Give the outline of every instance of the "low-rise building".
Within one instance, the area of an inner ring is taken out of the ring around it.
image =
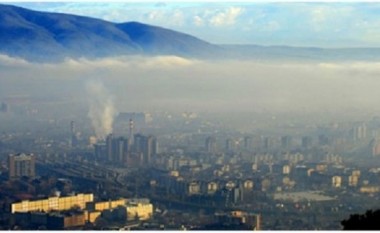
[[[380,192],[380,187],[378,186],[372,186],[366,185],[368,186],[364,186],[360,188],[360,192],[363,193],[370,193],[368,194]]]
[[[78,211],[65,211],[57,212],[55,211],[47,213],[45,212],[35,211],[37,212],[17,212],[13,215],[14,223],[26,229],[39,229],[43,226],[43,229],[52,230],[62,230],[67,229],[84,226],[86,221],[86,218],[84,212]]]
[[[68,210],[75,206],[79,207],[80,209],[84,209],[87,202],[93,202],[94,198],[93,194],[78,194],[74,196],[60,197],[50,197],[45,199],[35,200],[25,200],[11,204],[11,213],[21,212],[40,211],[48,212],[53,210],[60,211]]]
[[[116,200],[112,200],[100,202],[92,202],[86,203],[86,208],[87,210],[96,211],[101,211],[115,208],[119,206],[124,206],[127,200],[123,198],[122,199]]]
[[[128,202],[126,206],[127,214],[127,219],[129,220],[133,220],[137,217],[140,220],[146,220],[152,217],[153,213],[153,206],[151,203],[137,202]]]
[[[151,204],[149,199],[144,198],[124,199],[113,200],[98,202],[93,202],[94,199],[93,194],[79,194],[75,196],[61,197],[52,197],[45,199],[37,200],[33,201],[27,200],[11,204],[11,212],[16,216],[15,219],[22,219],[18,222],[25,222],[33,223],[37,222],[43,225],[49,221],[54,223],[53,226],[49,224],[48,229],[64,229],[83,225],[87,222],[95,223],[98,218],[103,215],[115,216],[116,214],[120,219],[131,220],[148,220],[153,214],[153,205]],[[81,214],[71,214],[74,212],[66,212],[72,208],[77,206]]]

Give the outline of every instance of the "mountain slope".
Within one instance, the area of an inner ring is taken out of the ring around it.
[[[224,49],[226,57],[237,59],[245,59],[265,61],[272,60],[316,61],[378,61],[380,58],[380,48],[329,48],[307,47],[278,46],[277,46],[244,45],[218,45]]]
[[[132,40],[143,48],[145,53],[152,54],[171,54],[197,56],[211,56],[223,51],[221,48],[217,46],[201,40],[197,38],[190,35],[159,27],[152,26],[136,22],[130,22],[126,23],[118,24],[117,27],[127,33]]]
[[[31,60],[58,60],[67,57],[98,57],[116,55],[141,54],[165,54],[186,56],[201,55],[207,56],[209,51],[212,53],[219,50],[218,46],[212,45],[189,35],[161,28],[138,23],[131,23],[117,24],[94,18],[64,14],[39,12],[25,9],[8,5],[0,5],[0,53],[4,53],[13,56],[22,57]]]

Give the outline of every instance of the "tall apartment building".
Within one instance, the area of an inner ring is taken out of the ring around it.
[[[140,134],[133,134],[133,141],[128,138],[120,137],[115,137],[111,134],[109,134],[106,139],[105,143],[98,143],[94,145],[95,153],[95,157],[98,159],[120,164],[129,165],[132,161],[131,157],[138,157],[138,165],[150,165],[154,159],[154,155],[158,154],[158,143],[157,138],[151,135],[147,136]],[[133,142],[133,144],[130,143]]]
[[[22,153],[20,154],[10,154],[8,157],[9,177],[9,179],[15,179],[20,178],[24,176],[29,177],[34,177],[35,175],[35,155],[31,154],[27,155],[27,154]]]
[[[209,136],[211,137],[207,137],[205,143],[205,147],[207,152],[210,153],[215,153],[217,152],[216,139],[215,137]]]

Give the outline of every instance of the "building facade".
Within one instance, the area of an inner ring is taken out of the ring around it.
[[[15,179],[20,178],[24,176],[29,177],[33,177],[36,175],[35,172],[35,159],[36,161],[35,155],[31,154],[26,154],[22,153],[20,154],[15,154],[17,155],[12,154],[8,156],[9,177],[11,179]]]
[[[11,204],[11,213],[21,212],[40,211],[48,212],[54,210],[60,211],[72,209],[71,208],[77,205],[80,209],[84,209],[86,207],[86,203],[95,201],[93,194],[78,194],[74,196],[60,197],[50,197],[46,199],[37,200],[33,201],[25,200]]]

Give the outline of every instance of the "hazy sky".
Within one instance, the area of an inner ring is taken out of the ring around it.
[[[50,3],[46,2],[8,3],[37,10],[55,12],[69,13],[95,17],[115,22],[136,21],[165,27],[188,33],[213,43],[240,44],[282,45],[303,46],[338,47],[380,47],[380,2],[341,2],[335,3],[323,2],[295,3],[297,2],[266,3],[262,1],[237,3],[221,2],[214,3],[194,2],[187,3],[177,2],[134,3],[129,1],[108,3],[102,2],[60,2]]]

